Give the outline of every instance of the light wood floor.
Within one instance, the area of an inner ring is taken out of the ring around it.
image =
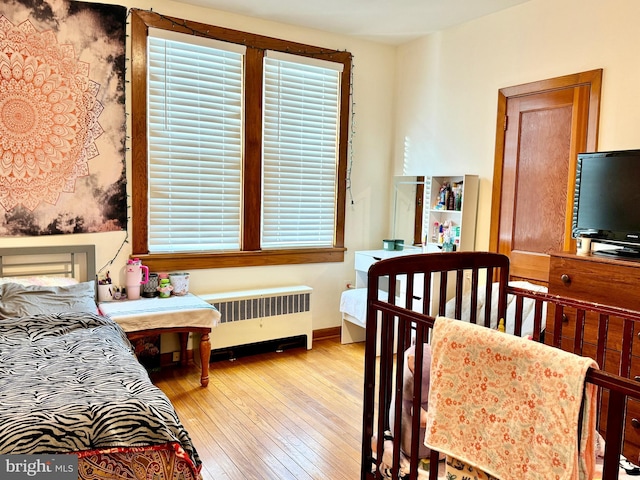
[[[174,405],[184,425],[189,432],[203,462],[202,475],[204,480],[277,479],[311,479],[354,480],[360,477],[360,455],[362,411],[364,344],[341,345],[338,338],[314,341],[312,351],[300,348],[240,358],[235,361],[219,361],[211,364],[209,387],[199,387],[199,370],[195,367],[165,369],[152,377],[157,386],[165,392]]]
[[[364,343],[341,345],[338,339],[315,340],[311,351],[300,348],[240,358],[234,362],[222,361],[211,363],[209,387],[205,388],[199,386],[200,371],[198,367],[168,368],[151,376],[155,384],[163,390],[171,400],[197,449],[203,463],[202,480],[292,480],[307,479],[356,480],[360,478],[360,454],[362,409]],[[620,479],[632,478],[621,471]],[[446,477],[442,463],[440,478]]]

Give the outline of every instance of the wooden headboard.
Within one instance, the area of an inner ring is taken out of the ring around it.
[[[95,256],[95,245],[67,245],[63,246],[23,247],[0,248],[0,277],[23,277],[39,275],[75,278],[79,281],[94,280],[96,275]]]

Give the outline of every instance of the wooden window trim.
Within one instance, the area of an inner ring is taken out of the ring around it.
[[[350,104],[351,54],[239,31],[161,15],[155,12],[131,9],[132,119],[132,256],[138,257],[153,270],[167,270],[335,262],[344,262],[344,235]],[[205,36],[247,46],[246,62],[254,67],[245,79],[246,88],[245,105],[245,127],[243,175],[255,187],[243,189],[243,224],[241,244],[241,251],[179,254],[150,254],[148,248],[148,225],[147,106],[147,39],[149,27]],[[261,140],[262,76],[262,61],[265,50],[275,50],[340,62],[344,65],[341,87],[340,138],[338,156],[335,240],[332,248],[309,248],[274,250],[260,250],[260,216],[249,212],[259,212],[261,193],[254,185],[260,185],[261,172],[260,151]]]

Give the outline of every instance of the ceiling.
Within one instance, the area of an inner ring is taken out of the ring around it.
[[[433,32],[469,21],[525,2],[530,0],[316,0],[179,0],[185,3],[273,21],[325,31],[393,45],[398,45]]]

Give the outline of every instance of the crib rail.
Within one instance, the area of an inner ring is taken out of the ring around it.
[[[580,355],[591,356],[601,366],[601,370],[590,369],[586,379],[599,387],[599,408],[598,429],[603,435],[606,445],[602,475],[606,480],[618,478],[620,453],[624,453],[631,462],[638,463],[638,451],[623,448],[626,433],[640,422],[627,416],[627,408],[630,401],[640,400],[640,383],[632,378],[635,348],[640,356],[640,342],[634,342],[640,328],[640,312],[590,303],[508,286],[509,264],[506,256],[484,252],[459,252],[409,256],[380,261],[369,270],[369,292],[366,337],[362,462],[361,480],[389,478],[418,479],[418,454],[404,460],[403,472],[409,472],[405,477],[399,475],[402,455],[397,445],[393,450],[392,465],[385,477],[380,470],[385,441],[381,432],[390,431],[393,439],[400,439],[402,434],[400,421],[391,429],[390,416],[400,419],[403,394],[402,376],[405,358],[397,352],[403,352],[414,343],[419,346],[429,341],[436,315],[444,315],[462,318],[466,311],[468,321],[489,327],[496,327],[498,318],[504,318],[514,334],[522,334],[526,326],[532,339]],[[411,452],[418,452],[421,441],[419,415],[415,415],[411,427]],[[423,400],[419,381],[415,381],[410,395],[413,411],[418,413]],[[415,379],[421,379],[423,372],[423,348],[415,348]],[[382,279],[390,285],[386,298],[377,298]],[[612,322],[622,326],[622,336],[618,338],[609,334]],[[401,275],[408,288],[399,293],[395,288]],[[439,453],[431,451],[430,465],[438,465]],[[597,339],[593,345],[584,339],[587,329]],[[430,468],[429,480],[437,479],[437,468]],[[381,332],[381,340],[377,342],[376,331]],[[530,312],[525,319],[525,308]]]

